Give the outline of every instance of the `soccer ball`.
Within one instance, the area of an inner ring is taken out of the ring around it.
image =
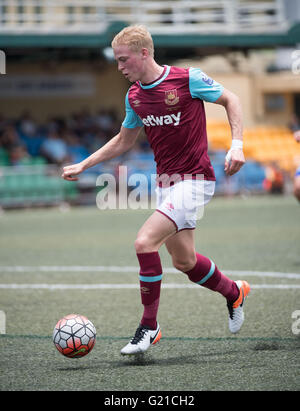
[[[53,342],[58,351],[65,356],[71,358],[79,358],[88,354],[94,347],[96,339],[96,330],[93,324],[85,316],[76,314],[69,314],[58,321],[53,330]]]

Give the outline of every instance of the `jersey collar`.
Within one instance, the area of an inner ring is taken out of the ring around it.
[[[164,65],[165,69],[162,75],[157,80],[152,83],[144,85],[139,81],[139,84],[142,89],[150,89],[156,86],[162,82],[168,76],[171,67],[167,65]]]

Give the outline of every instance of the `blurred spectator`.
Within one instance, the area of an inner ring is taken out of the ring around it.
[[[80,141],[80,138],[76,134],[69,131],[65,133],[64,140],[66,141],[67,145],[67,151],[71,162],[73,163],[77,163],[82,161],[91,154],[89,152],[86,148]]]
[[[26,149],[23,145],[16,145],[10,149],[10,163],[13,167],[14,166],[26,165],[27,160],[31,159]]]
[[[37,125],[33,119],[29,111],[25,111],[18,122],[18,130],[20,137],[34,137],[36,134],[37,129]]]
[[[97,150],[103,145],[107,142],[107,138],[104,132],[100,130],[96,129],[90,132],[86,132],[83,137],[84,144],[90,154]]]
[[[8,151],[9,151],[14,147],[17,145],[21,145],[21,141],[17,132],[16,129],[13,124],[7,124],[4,128],[2,133],[1,136],[1,146]]]
[[[68,154],[68,150],[66,142],[61,138],[57,131],[51,130],[48,135],[48,136],[45,140],[41,146],[40,153],[42,155],[46,158],[49,163],[60,165],[60,166],[65,163],[70,161],[70,157]]]
[[[107,140],[117,133],[119,130],[119,122],[116,113],[112,110],[99,110],[95,116],[94,118],[94,122],[95,126],[106,134],[106,138]]]
[[[109,132],[112,128],[113,124],[113,121],[110,115],[104,110],[99,110],[96,116],[95,117],[95,124],[101,129],[105,132]]]
[[[273,163],[267,166],[265,171],[266,177],[263,183],[265,190],[272,194],[282,194],[284,190],[284,179],[283,174],[279,167],[278,167],[276,163]]]
[[[43,143],[44,142],[46,137],[41,133],[29,136],[22,135],[21,139],[22,141],[26,147],[29,154],[33,157],[38,156],[40,153],[41,148]]]
[[[88,108],[84,108],[67,117],[53,117],[39,125],[34,119],[29,110],[24,111],[15,121],[8,121],[4,116],[0,114],[0,146],[2,151],[10,157],[11,151],[14,164],[20,162],[21,152],[32,158],[42,156],[50,163],[61,165],[67,162],[75,162],[80,161],[102,146],[119,131],[120,121],[114,110],[99,110],[93,114]],[[147,146],[142,147],[142,151],[147,151]],[[23,150],[17,146],[23,146]]]

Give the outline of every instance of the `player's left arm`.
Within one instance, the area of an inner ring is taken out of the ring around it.
[[[239,171],[242,166],[244,165],[245,161],[243,150],[243,117],[241,104],[239,99],[237,95],[230,91],[224,88],[222,95],[217,99],[214,103],[221,105],[225,108],[231,129],[232,139],[232,143],[231,147],[226,156],[225,161],[225,173],[228,175],[232,175]]]

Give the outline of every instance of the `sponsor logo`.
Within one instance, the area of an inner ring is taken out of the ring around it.
[[[150,293],[150,289],[146,287],[140,287],[140,289],[141,293],[145,294],[149,294]]]
[[[178,103],[179,102],[179,98],[177,94],[177,89],[175,89],[171,90],[165,91],[165,103],[168,105],[174,105]]]
[[[150,344],[152,344],[154,340],[155,340],[158,335],[160,331],[159,329],[153,337],[150,336]]]
[[[82,347],[82,348],[68,355],[71,357],[75,356],[81,353],[84,353],[86,350],[86,348]]]
[[[159,116],[149,115],[145,118],[142,119],[143,124],[148,127],[153,126],[173,125],[175,126],[179,125],[180,122],[181,112],[177,112],[179,113],[169,115]]]
[[[204,73],[202,79],[207,85],[212,86],[214,82],[214,80],[209,77],[205,74]]]

